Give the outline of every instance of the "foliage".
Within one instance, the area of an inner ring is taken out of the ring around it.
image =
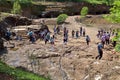
[[[112,4],[114,0],[41,0],[44,1],[51,1],[55,2],[53,1],[62,2],[86,2],[94,4],[105,4],[103,3],[110,5],[108,4]],[[32,0],[35,1],[41,1],[39,0]]]
[[[82,16],[86,16],[88,13],[88,7],[83,7],[80,13],[81,15]]]
[[[15,80],[49,80],[51,79],[44,78],[35,74],[33,74],[29,72],[24,71],[19,69],[13,68],[8,66],[4,63],[0,61],[0,72],[3,73],[10,75],[15,77]]]
[[[59,24],[64,22],[68,16],[67,14],[60,14],[57,18],[57,23]]]
[[[115,46],[115,50],[118,52],[120,52],[120,44],[118,44]]]
[[[0,0],[0,5],[4,5],[6,2],[6,0]]]
[[[11,13],[16,14],[20,14],[21,12],[21,6],[19,0],[15,0],[13,5],[13,9],[12,9]]]
[[[113,6],[110,10],[110,15],[106,16],[105,18],[110,21],[114,23],[119,23],[120,21],[120,1],[115,1],[113,4]]]
[[[32,4],[32,0],[19,0],[19,1],[21,5],[21,7],[30,7]]]
[[[118,52],[120,52],[120,29],[116,29],[115,33],[116,32],[117,33],[116,37],[115,35],[113,39],[112,37],[112,41],[116,41],[117,43],[116,47],[115,45],[115,50]]]

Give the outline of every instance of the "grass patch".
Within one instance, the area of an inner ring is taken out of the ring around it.
[[[10,13],[0,12],[0,21],[6,17],[10,15]]]
[[[15,80],[51,80],[49,79],[38,75],[25,71],[24,71],[20,69],[13,68],[0,61],[0,73],[3,73],[13,76]]]

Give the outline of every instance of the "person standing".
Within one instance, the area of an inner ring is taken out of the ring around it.
[[[87,46],[88,44],[89,46],[90,38],[87,34],[86,39]]]
[[[85,37],[86,32],[84,27],[83,32],[83,37]]]
[[[67,44],[68,40],[68,30],[66,30],[64,34],[64,36],[63,41],[65,45]]]
[[[105,37],[106,39],[106,45],[110,43],[110,33],[108,31]]]
[[[80,28],[80,36],[82,36],[82,30],[83,30],[81,26]]]
[[[6,39],[9,43],[10,45],[10,41],[12,33],[11,33],[9,29],[5,34],[5,37]]]
[[[103,49],[105,44],[106,39],[104,34],[101,38],[101,42],[103,46]]]
[[[57,29],[56,24],[53,29],[54,31],[54,35],[58,34],[57,33]]]
[[[79,36],[79,31],[76,31],[76,40]]]
[[[96,59],[100,58],[99,59],[99,61],[102,57],[103,56],[103,52],[102,48],[103,50],[103,45],[100,43],[99,42],[97,47],[98,49],[98,56],[96,56]]]
[[[73,29],[72,32],[72,38],[74,38],[75,31]]]

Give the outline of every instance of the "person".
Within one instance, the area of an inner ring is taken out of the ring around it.
[[[58,25],[56,29],[58,35],[60,32],[60,26],[59,27]]]
[[[110,43],[110,35],[108,31],[105,37],[106,39],[106,45]]]
[[[83,37],[85,37],[85,34],[86,32],[84,27],[83,32]]]
[[[27,35],[29,36],[29,41],[33,43],[35,42],[35,35],[33,31],[31,31],[33,30],[29,31]]]
[[[83,30],[81,26],[80,28],[80,36],[82,36],[82,30]]]
[[[54,34],[50,39],[51,46],[52,45],[54,45]]]
[[[65,45],[67,44],[68,40],[68,30],[66,30],[66,33],[65,31],[63,41]]]
[[[74,38],[75,31],[73,29],[72,32],[72,38]]]
[[[116,34],[113,38],[113,44],[112,42],[113,46],[114,47],[115,47],[117,43],[117,39],[116,39],[118,35],[117,32]]]
[[[10,39],[12,34],[10,31],[11,30],[8,30],[5,35],[7,41],[10,43]]]
[[[100,38],[100,30],[98,30],[97,38]]]
[[[54,31],[54,35],[58,34],[57,33],[57,29],[56,24],[53,29]]]
[[[79,36],[78,33],[79,35],[79,31],[76,31],[76,38],[80,37]]]
[[[101,38],[101,42],[103,46],[104,49],[105,40],[105,36],[104,34]]]
[[[45,45],[50,39],[50,33],[48,32],[45,37]]]
[[[87,34],[86,39],[87,46],[88,44],[89,46],[90,38]]]
[[[96,59],[100,58],[98,59],[100,60],[102,58],[103,54],[103,49],[102,51],[103,47],[102,43],[98,43],[98,47],[97,45],[98,51],[98,56],[96,56]]]

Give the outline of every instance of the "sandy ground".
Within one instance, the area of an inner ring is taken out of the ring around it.
[[[29,42],[27,41],[23,42],[16,42],[17,45],[19,43],[19,46],[16,47],[16,49],[9,49],[8,47],[8,52],[2,56],[2,60],[3,60],[8,64],[15,67],[20,66],[24,67],[31,71],[32,71],[41,75],[50,76],[51,79],[54,80],[118,80],[120,79],[119,75],[120,71],[120,64],[119,66],[120,61],[119,56],[115,55],[112,54],[111,51],[108,46],[105,46],[104,53],[102,60],[95,60],[95,58],[98,54],[97,49],[97,44],[95,43],[99,42],[99,38],[98,40],[96,36],[98,29],[99,28],[93,27],[89,27],[84,24],[78,23],[77,23],[74,18],[77,16],[71,16],[65,21],[71,23],[69,24],[65,24],[65,25],[69,31],[69,40],[67,45],[64,45],[63,42],[63,35],[57,35],[57,39],[55,41],[55,46],[52,47],[50,44],[44,44],[44,41],[42,41],[38,40],[35,44],[29,44]],[[77,39],[71,37],[71,31],[74,30],[79,30],[79,29],[81,26],[86,29],[86,34],[90,36],[91,40],[90,44],[88,47],[85,41],[85,37],[80,37]],[[52,33],[53,32],[52,28],[50,25],[50,29]],[[109,78],[108,76],[109,74]]]

